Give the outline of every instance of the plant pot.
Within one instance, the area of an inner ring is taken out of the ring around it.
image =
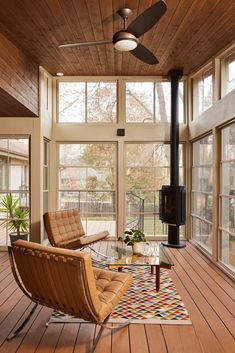
[[[132,245],[133,253],[133,254],[137,254],[140,255],[144,253],[145,245],[147,243],[143,242],[137,242]]]
[[[15,241],[19,239],[28,241],[28,233],[20,233],[20,235],[19,237],[17,233],[10,233],[9,236],[10,236],[11,244],[12,245],[14,241]]]

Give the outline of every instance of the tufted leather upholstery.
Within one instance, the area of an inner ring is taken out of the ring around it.
[[[13,243],[13,253],[18,272],[25,288],[31,295],[32,300],[38,303],[77,317],[99,324],[103,322],[111,312],[131,283],[132,279],[130,275],[123,273],[100,269],[92,267],[90,254],[40,245],[35,243],[19,240]]]
[[[48,238],[52,246],[65,248],[72,249],[77,249],[103,239],[109,235],[108,231],[104,231],[93,235],[86,236],[82,225],[80,217],[80,213],[78,209],[68,209],[54,212],[49,212],[44,215],[44,222]]]

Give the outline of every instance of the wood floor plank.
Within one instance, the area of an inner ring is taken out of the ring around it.
[[[44,333],[42,338],[36,350],[35,349],[35,353],[52,353],[54,352],[57,345],[57,343],[61,334],[64,324],[60,323],[56,323],[56,324],[51,323],[47,328]]]
[[[2,287],[2,281],[5,280],[3,279],[9,275],[9,274],[13,277],[12,275],[11,268],[9,267],[7,268],[3,271],[0,273],[0,282]],[[1,290],[1,286],[0,288]]]
[[[183,347],[184,347],[182,340],[181,342],[181,337],[179,333],[179,327],[176,325],[162,325],[162,328],[166,343],[167,347],[167,352],[170,353],[176,353],[180,352],[182,353],[186,353]]]
[[[185,250],[180,251],[174,251],[174,255],[177,260],[180,264],[189,275],[190,272],[190,278],[193,282],[196,288],[197,288],[196,293],[201,303],[201,307],[208,313],[208,317],[212,320],[213,324],[218,325],[218,329],[223,331],[224,338],[226,336],[229,340],[229,336],[227,331],[228,330],[234,338],[235,336],[235,332],[234,317],[226,307],[217,297],[212,291],[209,287],[208,284],[209,279],[207,277],[207,282],[202,279],[203,270],[200,271],[200,276],[197,272],[196,268],[189,263],[190,259],[186,261],[183,255]],[[210,310],[210,306],[212,306],[218,316],[216,317],[213,311]],[[222,322],[227,326],[227,330],[224,329]],[[208,302],[207,298],[211,298]]]
[[[4,256],[3,262],[1,259],[0,273],[4,271],[8,268],[10,267],[10,262],[9,264],[8,256],[6,256],[5,258]]]
[[[0,297],[0,305],[4,305],[3,304],[9,297],[17,288],[17,286],[16,282],[12,279],[11,283],[2,291],[1,290]]]
[[[111,339],[112,331],[109,329],[104,329],[104,330],[98,343],[96,348],[95,353],[102,353],[106,351],[109,352],[111,352]],[[100,328],[97,324],[96,328],[96,332],[95,336],[97,336],[98,333],[100,329]]]
[[[128,326],[118,330],[114,330],[112,333],[112,353],[121,353],[119,352],[126,353],[130,353],[129,331],[129,330]]]
[[[19,352],[19,348],[22,342],[24,342],[25,345],[25,341],[24,341],[26,333],[28,329],[36,318],[37,321],[39,313],[41,309],[42,308],[37,308],[34,314],[31,318],[31,319],[27,324],[21,333],[9,341],[5,340],[3,344],[0,349],[0,353],[5,353],[9,352],[10,353],[15,352]],[[23,352],[25,353],[28,351],[29,353],[29,346],[27,345],[28,348],[24,349]],[[33,352],[33,350],[31,346],[30,348],[30,352]],[[28,315],[27,311],[26,313],[25,311],[25,316]],[[21,350],[20,350],[21,352],[23,351]]]
[[[7,252],[3,251],[0,251],[0,258],[1,260],[6,257],[7,257]]]
[[[231,290],[231,297],[228,295],[226,291],[222,288],[220,284],[217,283],[213,277],[206,272],[205,267],[198,263],[198,261],[193,258],[186,250],[187,249],[182,249],[181,254],[187,262],[201,278],[215,295],[219,300],[226,308],[228,310],[232,313],[233,316],[235,316],[235,300],[234,302],[235,294],[235,290],[233,290],[230,286]]]
[[[31,319],[30,320],[31,324],[27,331],[27,324],[26,329],[25,328],[26,333],[22,342],[17,351],[17,353],[34,353],[36,350],[44,334],[46,329],[46,325],[45,325],[49,318],[52,311],[52,310],[46,307],[39,308],[39,312],[37,315],[35,320]]]
[[[25,312],[27,313],[28,308],[29,308],[31,303],[27,297],[23,296],[21,299],[9,313],[1,323],[0,326],[0,347],[8,335],[13,331],[16,326],[17,328],[18,323],[21,322],[21,318],[23,317]]]
[[[168,353],[165,340],[162,329],[162,325],[145,325],[145,328],[148,341],[149,349],[150,353]]]
[[[222,353],[223,351],[219,341],[210,327],[193,299],[193,295],[191,295],[191,289],[187,285],[182,277],[182,273],[177,265],[170,271],[170,275],[176,287],[179,292],[184,303],[187,309],[197,336],[202,347],[205,353]]]
[[[191,353],[203,353],[202,347],[201,346],[199,342],[194,329],[193,326],[186,326],[181,325],[177,326],[169,325],[163,325],[162,327],[164,334],[165,339],[167,346],[167,352],[170,353],[178,353],[176,352],[186,353],[190,352]],[[190,337],[190,339],[187,338]]]
[[[131,352],[140,353],[147,353],[149,352],[148,347],[147,339],[145,331],[144,325],[138,324],[131,324],[129,328],[130,332],[130,340]]]
[[[93,324],[81,324],[79,330],[75,346],[74,353],[89,353],[93,345],[94,336],[95,334],[95,325]]]
[[[1,280],[0,293],[6,289],[7,291],[7,287],[13,282],[15,283],[14,279],[11,273],[10,273],[7,275]],[[5,272],[8,270],[4,271]]]
[[[194,353],[204,353],[204,352],[200,343],[197,336],[193,326],[187,326],[181,325],[183,326],[179,326],[179,334],[181,338],[181,342],[183,342],[183,345],[185,353],[189,353],[187,352]]]
[[[69,323],[65,325],[64,326],[58,341],[57,346],[54,352],[57,353],[73,353],[76,341],[79,328],[79,324],[75,324]]]
[[[20,289],[16,289],[13,294],[10,295],[5,302],[1,305],[0,318],[0,325],[5,318],[6,318],[9,313],[20,300],[23,296],[23,294],[21,290]]]
[[[230,278],[222,271],[209,259],[190,242],[187,242],[187,246],[185,247],[189,250],[190,248],[190,252],[191,256],[195,256],[199,259],[201,259],[202,263],[210,265],[209,266],[211,274],[212,273],[214,273],[218,276],[216,277],[215,275],[215,277],[220,284],[227,287],[225,288],[229,291],[230,291],[230,287],[235,288],[235,281],[234,281]]]
[[[181,257],[180,252],[175,249],[171,249],[170,252],[172,258],[174,258],[174,264],[178,263],[177,272],[180,276],[184,278],[184,284],[186,288],[190,291],[190,294],[197,305],[201,313],[207,321],[219,343],[220,343],[223,348],[225,352],[229,352],[229,350],[234,344],[234,340],[231,334],[228,330],[224,324],[220,319],[216,311],[212,308],[208,302],[208,298],[204,297],[197,286],[194,282],[195,275],[193,273],[192,269],[185,271],[187,270],[183,267],[183,262],[181,261]],[[235,351],[235,345],[234,348]]]

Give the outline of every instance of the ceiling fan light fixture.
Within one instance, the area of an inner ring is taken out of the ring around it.
[[[138,43],[138,39],[132,34],[124,31],[120,31],[116,33],[115,34],[113,38],[113,43],[115,48],[120,51],[129,51],[133,50],[137,47]]]
[[[114,44],[114,46],[117,50],[122,51],[129,51],[133,50],[137,47],[138,43],[136,41],[129,39],[124,39],[120,40]]]

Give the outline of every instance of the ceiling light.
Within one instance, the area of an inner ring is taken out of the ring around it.
[[[124,31],[120,31],[114,34],[113,41],[114,46],[117,50],[124,51],[129,51],[133,50],[137,47],[138,43],[138,39],[132,34]]]
[[[59,77],[61,77],[65,74],[61,72],[57,72],[56,75]]]

